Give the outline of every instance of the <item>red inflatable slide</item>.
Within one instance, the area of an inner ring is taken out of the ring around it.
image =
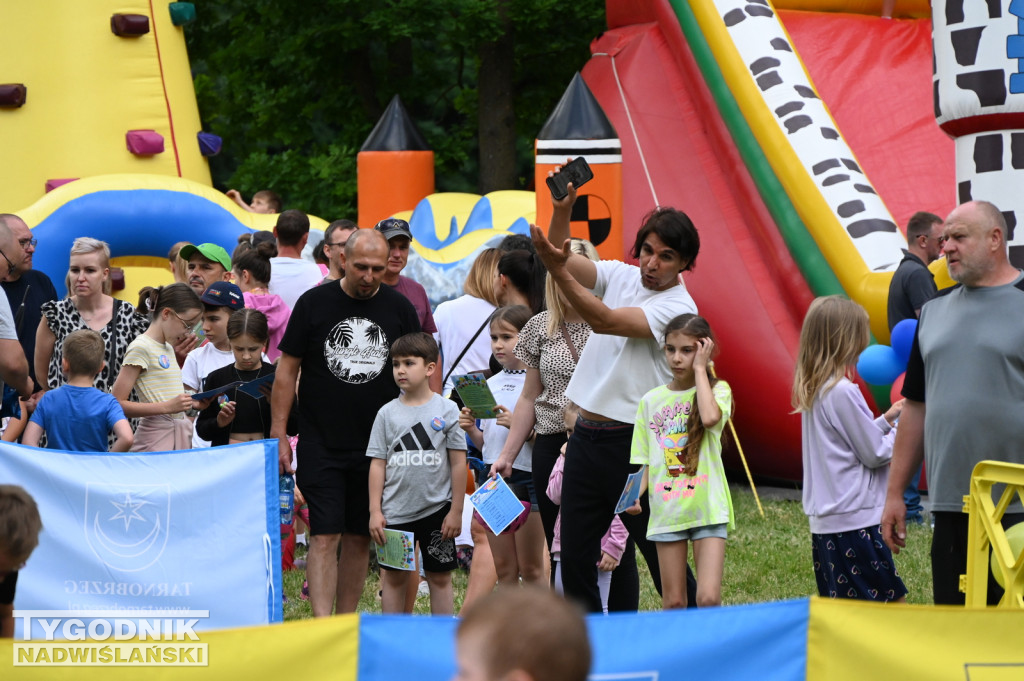
[[[686,283],[719,338],[718,374],[732,385],[736,401],[735,426],[752,472],[762,477],[801,480],[800,418],[790,413],[790,390],[801,322],[813,295],[763,201],[712,98],[668,0],[616,0],[607,4],[609,30],[592,42],[593,56],[583,70],[583,77],[616,128],[622,143],[625,246],[627,253],[643,215],[656,205],[671,205],[687,211],[700,231],[703,245],[694,271],[686,275]],[[780,15],[824,101],[900,226],[915,210],[928,210],[944,216],[954,205],[953,143],[935,125],[931,102],[931,46],[928,20],[886,21],[875,17],[786,11]],[[730,468],[740,467],[734,447],[726,454]]]

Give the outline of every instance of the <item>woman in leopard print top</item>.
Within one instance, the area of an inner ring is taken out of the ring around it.
[[[112,298],[109,294],[111,289],[109,273],[109,246],[104,242],[86,237],[75,239],[71,251],[68,278],[68,298],[45,303],[41,308],[43,316],[38,329],[35,359],[36,376],[46,378],[45,389],[55,389],[66,382],[61,369],[63,340],[73,331],[88,328],[98,332],[106,343],[105,364],[94,384],[96,388],[109,393],[118,374],[129,343],[148,328],[148,320],[129,303]]]

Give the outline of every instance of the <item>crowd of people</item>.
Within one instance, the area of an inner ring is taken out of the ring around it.
[[[717,606],[733,509],[721,456],[726,425],[734,410],[732,391],[712,369],[719,346],[682,280],[700,254],[699,231],[683,211],[658,207],[639,226],[630,254],[639,264],[600,260],[590,242],[569,237],[574,191],[554,202],[551,225],[479,252],[466,278],[463,296],[432,308],[423,286],[403,276],[413,236],[406,221],[390,218],[367,230],[340,219],[326,229],[318,265],[303,258],[310,222],[300,210],[281,211],[272,233],[243,234],[231,255],[220,244],[176,244],[168,258],[176,283],[141,290],[137,306],[111,297],[109,247],[87,236],[74,240],[63,299],[31,263],[37,241],[20,217],[0,214],[0,265],[10,306],[0,305],[0,371],[13,408],[2,437],[28,445],[82,451],[156,451],[217,446],[269,438],[278,442],[280,474],[295,476],[297,503],[308,509],[308,594],[314,617],[355,611],[363,591],[372,543],[382,544],[387,529],[412,532],[433,614],[453,613],[451,573],[473,546],[465,607],[494,590],[551,585],[590,612],[637,610],[640,590],[635,550],[642,552],[665,608]],[[897,602],[907,595],[891,553],[905,545],[905,522],[920,519],[920,508],[902,497],[926,457],[935,531],[932,552],[936,602],[955,602],[966,558],[966,522],[959,511],[973,462],[983,458],[1022,459],[1013,447],[1024,425],[1024,346],[1012,311],[1024,305],[1024,275],[1007,261],[1006,223],[992,204],[973,202],[959,207],[947,220],[921,213],[910,223],[908,254],[893,280],[889,320],[921,316],[902,399],[876,419],[852,379],[857,357],[869,342],[867,313],[842,296],[817,299],[804,318],[793,388],[793,405],[803,422],[804,507],[810,522],[813,568],[820,595]],[[474,516],[467,495],[496,474],[502,476],[527,509],[514,530],[495,534]],[[380,567],[384,612],[410,611],[421,580],[418,572]],[[482,371],[497,403],[495,418],[476,419],[453,388],[456,376]],[[925,265],[944,252],[957,287],[937,294]],[[35,542],[21,539],[17,549],[0,534],[0,567],[21,564]],[[642,469],[639,499],[626,512],[615,513],[628,476]],[[0,572],[0,608],[9,607],[17,571]],[[272,375],[276,379],[256,397],[233,385]],[[250,209],[267,210],[269,196],[259,194]],[[194,395],[226,386],[222,393],[199,401]]]

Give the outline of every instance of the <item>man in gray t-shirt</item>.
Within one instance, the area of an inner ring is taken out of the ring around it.
[[[962,511],[964,495],[968,494],[972,470],[979,461],[990,459],[1024,464],[1024,307],[1024,274],[1009,263],[1006,242],[1006,223],[997,208],[988,202],[971,202],[956,208],[946,221],[944,250],[950,275],[958,284],[923,306],[902,393],[907,398],[899,423],[882,521],[883,537],[896,554],[906,543],[903,491],[915,468],[925,459],[934,523],[932,551],[933,595],[936,604],[964,604],[964,595],[959,592],[959,577],[966,569],[967,517]],[[990,582],[989,599],[998,601],[1001,591]],[[1016,522],[1015,518],[1004,518],[1004,525]],[[1021,511],[1019,504],[1009,510]]]

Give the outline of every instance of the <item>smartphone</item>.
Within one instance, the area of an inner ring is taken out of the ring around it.
[[[594,177],[593,172],[583,156],[576,158],[561,168],[560,172],[547,178],[547,184],[554,199],[559,200],[564,199],[568,193],[567,184],[571,182],[576,190]]]

